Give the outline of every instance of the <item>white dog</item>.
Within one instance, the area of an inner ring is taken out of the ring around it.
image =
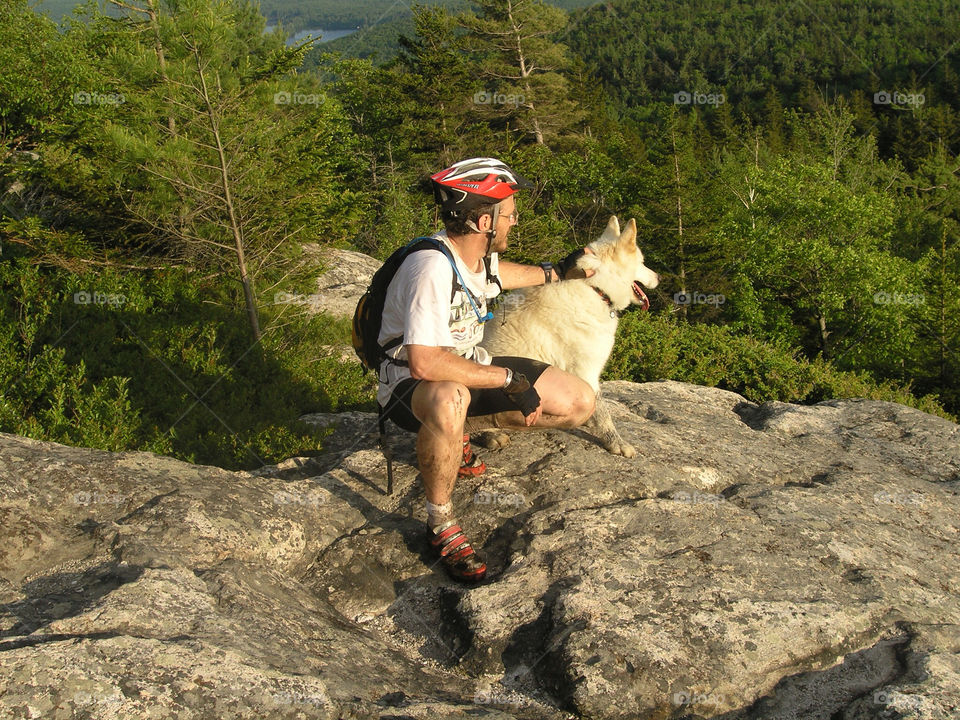
[[[597,394],[596,412],[586,425],[600,440],[604,448],[615,454],[633,458],[636,450],[621,438],[612,421],[609,410],[600,398],[600,376],[613,348],[620,312],[634,303],[646,307],[650,304],[640,284],[651,289],[659,284],[659,275],[644,265],[644,256],[636,244],[636,221],[631,219],[622,233],[617,218],[613,215],[601,237],[587,246],[592,252],[578,259],[577,267],[595,272],[590,278],[571,280],[515,291],[504,301],[507,308],[502,319],[499,314],[485,325],[483,345],[493,356],[521,356],[543,361],[577,376],[588,382]],[[503,445],[508,440],[502,434],[486,440],[489,446]]]

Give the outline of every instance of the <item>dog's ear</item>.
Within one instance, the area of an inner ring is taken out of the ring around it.
[[[637,226],[634,218],[631,218],[627,225],[619,236],[618,245],[618,249],[625,250],[632,250],[636,245]]]
[[[611,216],[604,231],[600,236],[599,241],[603,242],[616,243],[621,233],[619,222],[616,216]]]

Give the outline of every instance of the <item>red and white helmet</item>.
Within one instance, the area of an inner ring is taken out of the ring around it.
[[[481,157],[464,160],[431,176],[436,202],[445,210],[459,211],[472,209],[476,207],[498,203],[511,195],[519,189],[533,187],[530,183],[518,175],[505,164],[495,158]]]

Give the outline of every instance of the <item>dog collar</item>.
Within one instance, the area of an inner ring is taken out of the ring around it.
[[[609,295],[599,288],[595,286],[590,286],[610,308],[610,318],[620,318],[620,313],[613,306],[613,302],[609,296]]]

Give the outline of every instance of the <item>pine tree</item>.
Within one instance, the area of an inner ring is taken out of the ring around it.
[[[469,124],[467,116],[477,79],[462,50],[455,20],[443,7],[414,6],[415,37],[401,36],[399,60],[390,69],[386,80],[394,81],[401,91],[403,115],[410,121],[406,125],[416,137],[415,143],[419,150],[430,152],[433,164],[438,154],[441,158],[440,164],[451,164],[459,158],[461,139]]]
[[[303,206],[315,203],[318,188],[296,185],[296,175],[303,172],[301,153],[310,151],[291,129],[305,114],[323,115],[321,93],[303,93],[291,79],[289,90],[279,90],[279,80],[301,63],[303,50],[284,48],[279,40],[263,35],[263,19],[251,7],[226,0],[186,0],[160,8],[156,24],[165,59],[161,75],[149,72],[157,65],[156,44],[141,47],[141,54],[128,57],[128,93],[135,102],[122,121],[107,128],[126,181],[135,186],[127,200],[129,210],[193,264],[234,278],[242,289],[243,303],[254,341],[261,339],[256,283],[257,277],[293,252],[290,239],[303,231]]]
[[[477,96],[475,103],[508,123],[514,122],[520,131],[540,144],[577,126],[584,116],[573,97],[570,84],[564,73],[571,65],[566,47],[550,38],[566,26],[566,13],[539,0],[478,0],[480,15],[468,14],[460,15],[460,21],[469,32],[468,45],[480,58],[481,74],[489,84],[485,93]]]

